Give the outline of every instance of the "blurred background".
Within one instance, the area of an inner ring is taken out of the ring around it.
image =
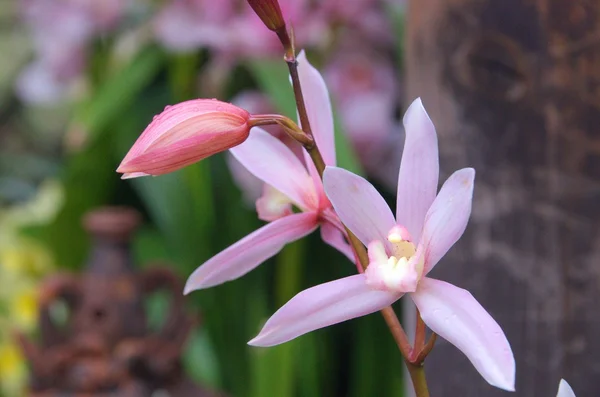
[[[182,283],[199,264],[260,226],[253,204],[264,187],[225,152],[172,175],[123,181],[114,169],[148,123],[168,105],[197,97],[214,97],[235,103],[253,112],[279,112],[295,118],[295,106],[280,45],[243,0],[0,0],[0,187],[0,396],[25,396],[31,369],[33,386],[44,391],[44,367],[30,362],[37,355],[48,358],[70,343],[49,338],[40,304],[51,322],[66,324],[77,307],[63,290],[62,274],[95,272],[96,250],[110,250],[102,238],[102,225],[82,227],[82,217],[91,210],[106,206],[128,206],[141,213],[141,224],[130,240],[134,271],[141,272],[158,263],[174,271]],[[281,254],[242,279],[185,297],[185,311],[197,320],[182,349],[183,374],[201,386],[233,396],[329,396],[402,395],[402,363],[382,320],[375,315],[315,333],[276,348],[262,349],[246,346],[270,314],[303,288],[353,272],[353,266],[315,235],[286,247]],[[335,108],[339,165],[372,178],[393,199],[403,136],[401,130],[403,3],[379,0],[341,1],[281,1],[285,16],[292,22],[299,50],[305,48],[312,63],[324,74]],[[159,293],[141,297],[150,324],[167,322],[170,296]],[[94,278],[77,293],[110,297],[111,286],[95,288]],[[41,351],[24,354],[16,333],[26,335]],[[88,385],[78,391],[100,391],[101,387]],[[73,356],[63,365],[78,365]],[[58,382],[46,390],[61,391]],[[134,321],[124,316],[116,320],[125,323]],[[120,222],[114,215],[107,222]]]
[[[279,255],[237,281],[181,297],[181,284],[199,264],[260,226],[253,204],[264,188],[225,152],[166,176],[122,181],[114,169],[149,122],[168,105],[197,97],[220,98],[256,112],[278,112],[295,118],[294,103],[279,43],[241,0],[0,0],[0,396],[25,396],[29,375],[31,391],[97,390],[118,384],[126,396],[164,395],[291,396],[405,396],[400,356],[379,315],[368,316],[312,333],[278,347],[263,349],[246,346],[272,312],[303,288],[353,273],[352,265],[314,235],[286,247]],[[401,118],[407,103],[420,96],[439,133],[441,180],[460,167],[471,166],[477,170],[472,218],[465,234],[432,274],[469,290],[504,328],[517,361],[517,396],[555,396],[559,379],[566,378],[580,396],[600,396],[600,353],[600,210],[600,3],[587,0],[408,0],[279,0],[298,42],[327,81],[335,111],[338,164],[370,179],[392,204],[403,141]],[[485,383],[458,349],[439,339],[426,365],[432,396],[493,397],[506,395]],[[202,386],[202,392],[185,393],[172,385]]]

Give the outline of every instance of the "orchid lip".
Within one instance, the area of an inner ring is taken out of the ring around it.
[[[395,225],[388,234],[388,242],[387,246],[381,241],[376,240],[370,243],[368,247],[368,251],[370,262],[366,272],[366,281],[368,285],[375,289],[402,293],[411,292],[415,292],[422,275],[423,265],[423,259],[421,255],[417,253],[417,248],[411,241],[410,235],[406,229],[399,225]]]

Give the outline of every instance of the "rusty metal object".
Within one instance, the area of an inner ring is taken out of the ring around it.
[[[93,247],[83,275],[58,275],[46,281],[42,287],[40,305],[40,330],[41,344],[37,345],[23,336],[19,337],[22,348],[30,364],[31,371],[30,396],[149,396],[160,390],[170,396],[217,396],[195,385],[184,376],[180,359],[183,347],[195,321],[183,311],[182,282],[169,269],[157,267],[138,272],[131,266],[130,239],[139,221],[138,213],[128,208],[105,208],[89,213],[84,220],[84,226],[93,238]],[[153,332],[148,325],[144,305],[144,298],[160,290],[166,291],[171,298],[168,314],[161,329]],[[61,301],[68,309],[68,318],[64,324],[57,324],[51,315],[51,307]]]
[[[581,0],[411,0],[408,11],[407,58],[407,88],[409,100],[420,95],[438,129],[442,164],[445,174],[460,167],[473,166],[477,171],[473,213],[467,233],[433,275],[468,289],[493,315],[503,327],[514,350],[517,364],[517,396],[555,396],[560,377],[567,379],[578,395],[599,396],[600,308],[600,111],[600,2]],[[486,385],[456,349],[441,340],[426,364],[434,396],[500,396],[505,394]]]

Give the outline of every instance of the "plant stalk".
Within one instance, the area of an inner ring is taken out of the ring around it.
[[[410,362],[412,351],[408,338],[400,323],[396,314],[391,306],[380,310],[396,343],[404,358],[410,374],[417,397],[429,397],[429,393],[425,376],[423,365],[415,365]],[[314,140],[300,84],[297,61],[295,55],[292,57],[286,52],[285,60],[288,66],[292,82],[293,90],[297,107],[302,130]],[[349,242],[361,264],[362,269],[366,269],[369,262],[367,253],[365,247],[351,231],[344,225],[347,233]],[[306,148],[322,180],[325,168],[325,164],[315,140],[313,147]]]

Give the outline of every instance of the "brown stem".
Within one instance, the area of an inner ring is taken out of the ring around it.
[[[293,121],[286,116],[275,114],[268,114],[264,115],[252,115],[247,122],[250,127],[270,125],[279,125],[284,131],[287,134],[293,139],[302,144],[306,149],[314,147],[314,141],[312,137],[306,133]]]
[[[422,351],[425,344],[425,339],[426,333],[425,324],[421,318],[419,310],[417,308],[416,313],[416,324],[415,337],[413,355],[415,355]]]
[[[430,337],[427,343],[424,347],[417,355],[414,360],[412,360],[413,363],[422,365],[427,355],[430,353],[434,346],[437,338],[437,334],[433,333]]]
[[[406,360],[410,358],[412,350],[410,343],[407,336],[400,323],[392,307],[388,306],[380,311],[399,349]]]
[[[417,397],[429,397],[423,366],[410,363],[412,350],[408,338],[399,321],[397,316],[391,306],[381,309],[381,312],[391,333],[403,356],[408,367],[415,391]],[[301,125],[305,133],[312,138],[313,136],[300,83],[298,71],[298,66],[295,56],[290,57],[286,52],[286,60],[290,73],[295,98]],[[367,268],[369,262],[367,253],[364,246],[348,228],[344,225],[348,235],[349,242],[357,256],[363,269]],[[322,180],[325,164],[316,142],[313,147],[306,148],[314,163],[319,174]]]
[[[288,33],[287,26],[283,26],[276,30],[275,31],[278,37],[284,48],[285,52],[285,57],[286,61],[294,58],[295,54],[294,44],[292,39]]]
[[[292,82],[293,90],[298,111],[301,126],[304,131],[308,134],[312,136],[312,131],[306,108],[301,86],[298,71],[298,64],[296,58],[286,60],[290,74]]]

